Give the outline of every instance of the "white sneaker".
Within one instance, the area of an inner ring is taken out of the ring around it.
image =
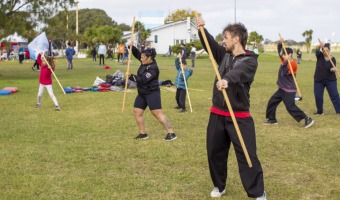
[[[225,189],[221,192],[218,191],[220,190],[216,187],[215,186],[211,193],[211,197],[221,197],[224,193],[225,195]]]
[[[256,200],[267,200],[266,197],[266,193],[264,191],[263,196],[256,198]]]

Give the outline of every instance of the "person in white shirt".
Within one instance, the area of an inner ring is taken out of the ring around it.
[[[98,48],[99,60],[99,65],[101,65],[101,61],[103,61],[103,65],[105,65],[104,61],[104,57],[106,54],[106,50],[107,52],[106,46],[102,43],[104,42],[100,42],[100,44]]]

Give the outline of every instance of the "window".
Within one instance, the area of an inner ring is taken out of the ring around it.
[[[154,42],[157,43],[158,43],[158,35],[155,35],[154,38]]]

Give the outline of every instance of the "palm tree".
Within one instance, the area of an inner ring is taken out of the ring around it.
[[[309,54],[311,45],[313,30],[309,29],[311,30],[307,30],[302,33],[302,36],[305,37],[305,41],[307,50],[307,54],[308,52]]]

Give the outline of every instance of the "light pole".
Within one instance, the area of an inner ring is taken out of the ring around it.
[[[233,2],[235,2],[234,5],[234,18],[236,24],[236,0]]]
[[[78,55],[78,6],[79,0],[77,0],[75,1],[76,5],[76,38],[77,36],[76,43],[76,50],[75,50]]]

